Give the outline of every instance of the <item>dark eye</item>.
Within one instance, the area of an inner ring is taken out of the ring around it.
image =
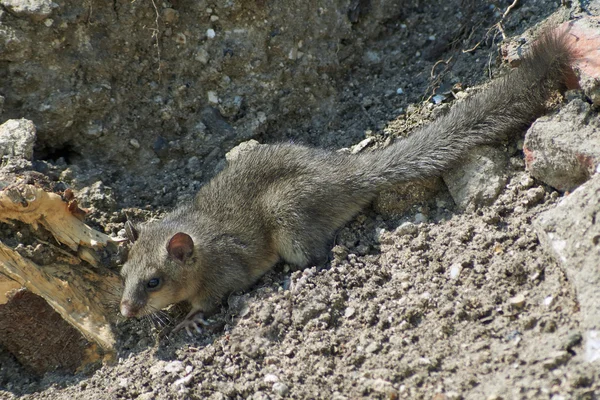
[[[160,284],[160,279],[158,278],[153,278],[149,280],[146,285],[148,289],[156,289]]]

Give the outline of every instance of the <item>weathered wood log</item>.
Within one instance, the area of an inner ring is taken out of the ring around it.
[[[50,232],[56,240],[75,253],[50,244],[45,245],[62,255],[52,264],[40,266],[0,241],[0,303],[0,307],[16,306],[23,309],[23,301],[32,298],[24,295],[14,296],[15,288],[22,287],[44,299],[59,315],[87,339],[97,344],[94,356],[87,355],[81,362],[81,367],[104,356],[109,358],[113,355],[115,340],[110,323],[116,315],[114,305],[118,304],[121,287],[120,279],[116,273],[100,265],[93,250],[108,245],[111,241],[110,237],[89,227],[82,222],[82,212],[77,206],[71,194],[63,196],[29,184],[18,184],[0,191],[0,222],[21,221],[37,229],[41,226]],[[18,332],[13,325],[27,322],[23,320],[0,320],[0,336],[5,332]],[[10,337],[13,349],[7,348],[10,352],[22,352],[32,347],[25,342],[19,344],[14,335]],[[32,369],[39,371],[43,363],[28,364]],[[4,315],[0,309],[0,316],[12,315],[9,309],[3,309]],[[32,354],[19,359],[31,360]],[[68,369],[72,367],[73,360],[69,359]]]
[[[25,184],[5,189],[0,194],[0,221],[5,222],[16,220],[32,225],[36,228],[41,225],[53,234],[57,241],[64,244],[74,251],[78,250],[80,245],[95,248],[106,245],[110,241],[110,237],[87,226],[69,208],[71,203],[65,202],[61,196],[55,193],[50,193],[41,188]]]

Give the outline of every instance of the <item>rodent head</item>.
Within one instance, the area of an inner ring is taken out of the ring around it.
[[[155,223],[142,226],[140,230],[136,229],[129,222],[126,229],[128,238],[133,242],[128,258],[121,271],[125,286],[120,306],[121,314],[126,317],[132,317],[141,316],[155,312],[169,305],[188,299],[193,293],[194,280],[190,279],[196,257],[193,239],[189,234],[175,231],[169,226],[160,221]]]

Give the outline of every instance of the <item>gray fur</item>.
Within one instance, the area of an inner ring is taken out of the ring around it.
[[[128,315],[142,315],[183,300],[191,301],[194,311],[208,311],[228,292],[249,286],[281,259],[302,267],[326,254],[328,242],[336,231],[374,198],[378,191],[390,185],[437,175],[449,168],[474,146],[494,142],[521,131],[545,110],[544,104],[552,90],[560,89],[569,70],[570,57],[564,36],[547,34],[538,40],[517,70],[494,82],[486,89],[456,104],[448,114],[382,150],[356,155],[349,155],[291,144],[260,146],[242,154],[199,191],[193,203],[181,206],[161,220],[143,225],[122,272],[125,279],[124,303],[128,308]],[[178,263],[167,255],[166,245],[176,232],[183,232],[191,236],[194,242],[194,255],[184,263]],[[155,276],[164,280],[159,291],[145,290],[146,282]]]

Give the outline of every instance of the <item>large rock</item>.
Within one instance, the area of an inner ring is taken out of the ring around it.
[[[27,17],[35,21],[41,21],[48,17],[51,13],[53,8],[58,6],[50,0],[0,0],[0,5],[4,6],[10,12],[20,17]]]
[[[595,172],[600,161],[600,123],[596,112],[591,110],[591,106],[580,98],[575,98],[557,114],[543,117],[537,120],[528,131],[525,138],[524,150],[527,168],[532,176],[561,191],[569,191],[576,188],[588,179]]]
[[[573,193],[566,197],[553,209],[546,211],[534,220],[534,225],[541,243],[549,253],[554,255],[566,273],[577,294],[582,316],[581,326],[585,333],[585,359],[591,362],[600,360],[600,220],[597,216],[600,202],[600,174],[595,174],[592,179],[577,189]]]
[[[483,146],[472,149],[459,166],[443,174],[443,179],[447,186],[452,197],[459,208],[466,209],[470,204],[477,207],[491,204],[498,196],[506,184],[507,180],[505,172],[508,161],[508,154],[504,151],[495,147],[487,146]]]
[[[18,120],[9,120],[0,126],[0,158],[5,156],[12,157],[20,157],[30,161],[33,156],[33,149],[36,138],[36,129],[32,121],[25,119],[20,119]]]

